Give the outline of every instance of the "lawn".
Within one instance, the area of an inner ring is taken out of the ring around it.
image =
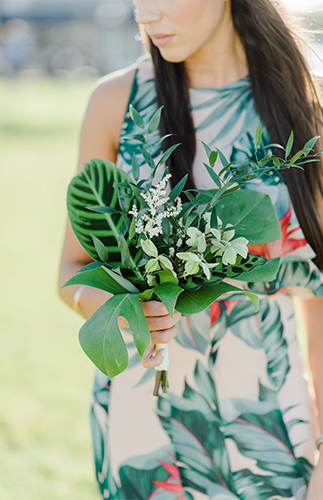
[[[79,348],[77,334],[83,320],[64,304],[57,294],[57,274],[65,227],[65,197],[67,185],[76,168],[79,129],[92,82],[75,83],[52,81],[30,81],[0,80],[0,131],[1,173],[0,197],[1,213],[1,251],[0,274],[1,278],[0,411],[0,499],[7,500],[98,500],[93,468],[89,424],[89,403],[94,368]]]
[[[27,81],[0,80],[0,131],[1,173],[0,195],[1,215],[1,255],[0,270],[1,282],[0,393],[0,499],[8,500],[98,500],[93,468],[89,426],[89,403],[94,368],[79,348],[77,334],[83,320],[63,303],[57,294],[57,274],[65,227],[65,197],[67,186],[76,169],[79,128],[92,82]]]

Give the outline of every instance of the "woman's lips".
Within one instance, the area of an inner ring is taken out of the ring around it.
[[[162,46],[166,45],[168,43],[173,39],[174,35],[162,34],[150,34],[150,37],[155,46],[159,47]]]

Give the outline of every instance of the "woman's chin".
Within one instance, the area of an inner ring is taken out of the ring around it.
[[[177,52],[179,51],[175,51],[164,49],[159,49],[162,58],[168,62],[175,63],[179,63],[184,62],[187,58],[188,56],[185,54]]]

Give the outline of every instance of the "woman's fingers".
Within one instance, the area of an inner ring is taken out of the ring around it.
[[[147,317],[166,316],[169,314],[165,306],[162,302],[153,300],[151,301],[145,301],[141,302],[141,306],[144,314]]]
[[[154,357],[154,353],[155,345],[162,343],[166,344],[176,337],[177,331],[176,323],[180,320],[181,314],[175,311],[172,319],[163,303],[158,301],[148,301],[146,302],[141,302],[142,309],[147,321],[148,327],[151,334],[152,343],[146,350],[142,359],[142,365],[146,368],[156,367],[162,364],[164,358],[163,353],[164,349],[160,349]]]
[[[147,322],[150,332],[157,331],[166,330],[171,328],[180,320],[181,316],[181,314],[177,312],[174,313],[174,318],[173,318],[168,314],[164,316],[146,317]]]
[[[152,343],[154,344],[161,343],[167,343],[174,339],[176,337],[177,333],[177,328],[178,327],[174,326],[171,328],[166,330],[158,331],[152,331],[151,334]]]
[[[162,364],[164,357],[163,358],[163,353],[164,349],[160,349],[154,357],[153,353],[155,346],[156,345],[152,344],[145,350],[142,360],[142,364],[144,368],[149,368],[158,366]]]

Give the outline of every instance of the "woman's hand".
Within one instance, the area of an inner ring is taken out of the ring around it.
[[[319,461],[312,474],[309,484],[308,491],[306,496],[307,500],[323,500],[323,456],[321,455]],[[321,445],[321,454],[323,446]]]
[[[173,318],[169,315],[166,308],[162,302],[154,301],[149,301],[145,302],[141,302],[142,309],[147,321],[148,327],[151,334],[152,343],[146,350],[142,359],[142,363],[145,368],[160,366],[163,361],[163,348],[153,357],[153,353],[156,344],[161,343],[168,343],[176,336],[177,330],[176,323],[181,319],[181,314],[175,311]]]

